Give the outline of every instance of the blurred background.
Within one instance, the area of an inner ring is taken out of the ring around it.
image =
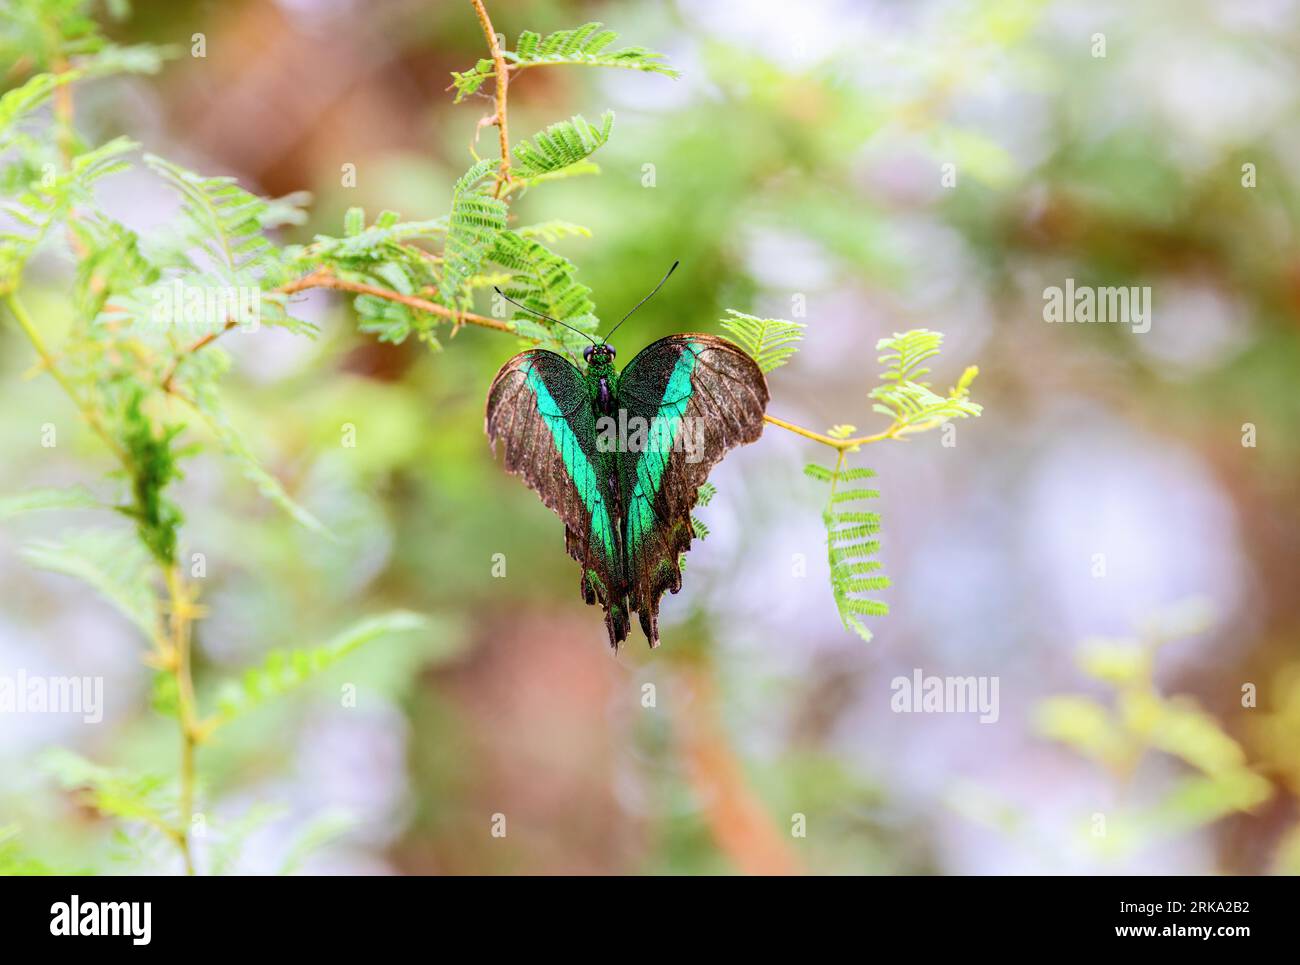
[[[722,463],[681,593],[663,602],[663,646],[652,654],[638,635],[612,656],[599,613],[582,605],[558,520],[491,458],[482,430],[486,386],[517,340],[466,328],[440,351],[360,336],[346,299],[314,291],[299,310],[322,328],[315,341],[272,330],[227,341],[235,363],[224,384],[232,415],[268,468],[342,539],[332,543],[292,522],[216,454],[186,463],[182,553],[207,557],[195,666],[200,692],[276,647],[315,645],[361,614],[395,606],[430,614],[430,629],[369,645],[294,697],[263,707],[201,752],[202,808],[216,838],[243,840],[228,870],[336,873],[1294,873],[1300,870],[1300,485],[1300,60],[1300,3],[1287,0],[1112,2],[497,2],[488,7],[507,39],[602,20],[627,42],[663,51],[682,79],[620,71],[528,70],[510,85],[513,139],[576,113],[618,115],[597,176],[543,186],[517,203],[521,224],[556,217],[590,226],[593,237],[559,241],[607,320],[619,317],[679,258],[673,281],[619,333],[621,358],[667,332],[714,331],[725,308],[808,322],[803,351],[771,377],[771,414],[820,430],[838,422],[883,429],[865,394],[877,383],[876,339],[917,326],[947,334],[933,377],[944,388],[972,363],[983,417],[960,423],[950,447],[935,433],[870,446],[851,459],[877,470],[889,617],[873,620],[870,644],[842,630],[827,581],[821,487],[801,474],[825,449],[775,428]],[[92,143],[126,132],[157,153],[269,195],[311,190],[311,220],[284,240],[338,233],[348,206],[424,219],[444,214],[486,100],[453,106],[448,77],[486,54],[470,3],[393,0],[142,1],[109,35],[182,47],[159,76],[108,80],[79,92],[78,126]],[[45,514],[0,528],[0,669],[104,676],[105,722],[50,715],[0,717],[0,823],[20,825],[26,848],[59,867],[174,870],[175,856],[144,832],[114,833],[31,764],[44,747],[66,745],[99,762],[171,768],[175,726],[149,710],[149,676],[134,629],[79,583],[27,567],[21,543],[79,522]],[[49,378],[25,380],[31,349],[8,325],[0,333],[0,493],[97,479],[108,462]],[[1152,326],[1045,324],[1043,290],[1066,282],[1152,287]],[[893,712],[891,681],[923,674],[998,678],[999,715]],[[173,195],[144,170],[101,187],[105,207],[143,233],[175,212]],[[32,266],[29,305],[55,304],[68,283],[54,256]],[[1143,725],[1155,694],[1178,697],[1194,735]],[[1163,634],[1150,685],[1086,655],[1145,654]],[[1214,746],[1251,788],[1206,781],[1191,746]],[[76,445],[41,448],[39,425],[64,425]],[[206,35],[206,59],[187,55],[196,32]],[[357,686],[357,707],[338,706],[345,683]],[[356,448],[339,446],[342,425],[356,426]],[[340,186],[342,165],[356,164],[356,186]]]

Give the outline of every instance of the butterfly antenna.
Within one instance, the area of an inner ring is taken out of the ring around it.
[[[637,310],[660,290],[681,262],[676,260],[661,280],[650,293],[643,297],[614,327],[607,335],[602,338],[602,344],[606,344],[618,328],[624,322]]]
[[[519,308],[534,315],[569,329],[585,338],[594,345],[597,344],[595,339],[588,334],[564,322],[534,310],[516,301],[503,293],[499,287],[494,286],[494,291],[504,299]]]

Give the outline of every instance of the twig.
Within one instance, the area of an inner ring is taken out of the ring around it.
[[[177,567],[173,565],[164,569],[163,576],[167,587],[170,618],[170,635],[155,638],[156,657],[147,660],[175,678],[179,703],[182,743],[180,783],[180,825],[174,829],[162,828],[167,837],[175,843],[182,855],[187,874],[194,874],[191,838],[195,776],[195,749],[199,738],[198,717],[191,670],[190,628],[194,618],[203,614],[187,591]],[[108,431],[97,412],[81,398],[72,382],[60,368],[16,294],[8,293],[4,297],[5,303],[37,353],[44,367],[75,404],[85,420],[122,464],[128,475],[134,475],[135,467],[129,454]]]
[[[807,429],[770,415],[764,415],[765,421],[796,434],[836,449],[842,453],[864,445],[889,439],[896,439],[933,428],[942,423],[944,420],[929,420],[923,423],[909,424],[896,422],[881,432],[866,436],[842,439]]]
[[[482,0],[471,0],[488,43],[494,64],[495,82],[495,123],[498,128],[501,159],[496,181],[495,197],[500,197],[503,189],[509,181],[510,160],[507,118],[507,92],[509,79],[507,66],[495,31]]]
[[[194,619],[202,615],[202,608],[198,607],[185,584],[178,566],[174,563],[164,569],[171,628],[172,672],[177,684],[179,718],[181,727],[181,752],[178,844],[183,856],[186,875],[195,875],[192,842],[195,778],[195,755],[200,736],[198,714],[191,668],[191,627]]]
[[[400,293],[364,283],[339,278],[329,268],[321,267],[300,278],[274,289],[279,294],[294,294],[315,288],[323,288],[369,295],[400,303],[414,309],[441,317],[456,325],[470,324],[509,333],[516,331],[508,321],[468,312],[460,312],[429,300]],[[185,359],[206,347],[227,332],[239,326],[239,322],[230,319],[223,328],[199,338],[177,356],[160,384],[164,391],[170,392],[178,369]]]
[[[298,287],[284,286],[283,291],[298,291],[314,287],[320,287],[362,294],[367,294],[403,304],[414,309],[437,315],[457,324],[472,324],[508,333],[515,333],[514,327],[507,321],[467,312],[460,312],[437,303],[414,296],[409,296],[364,283],[354,282],[339,278],[327,269],[321,269],[296,283]]]
[[[892,437],[897,434],[894,426],[875,435],[848,439],[840,439],[821,433],[801,427],[770,415],[764,415],[765,421],[804,437],[836,449],[842,452],[862,445]]]

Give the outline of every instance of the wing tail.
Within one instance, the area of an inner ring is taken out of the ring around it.
[[[582,564],[580,580],[580,594],[585,603],[591,606],[599,606],[604,610],[606,627],[612,648],[617,651],[619,644],[627,639],[630,629],[629,609],[625,591],[620,586],[611,594],[610,589],[602,579],[589,552],[588,547],[572,529],[566,527],[566,550],[570,556]]]

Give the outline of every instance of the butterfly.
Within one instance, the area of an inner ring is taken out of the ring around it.
[[[561,354],[542,349],[525,350],[504,364],[489,387],[485,424],[493,453],[501,445],[505,470],[520,477],[564,523],[566,552],[581,564],[580,591],[585,603],[603,608],[611,648],[627,639],[633,612],[652,648],[659,644],[658,615],[661,596],[682,586],[681,555],[689,549],[694,533],[691,512],[710,471],[730,449],[760,438],[769,394],[765,376],[751,356],[728,341],[708,334],[676,334],[653,342],[616,371],[616,350],[608,341],[615,329],[662,287],[677,266],[676,262],[659,284],[602,339],[584,348],[582,369]]]

